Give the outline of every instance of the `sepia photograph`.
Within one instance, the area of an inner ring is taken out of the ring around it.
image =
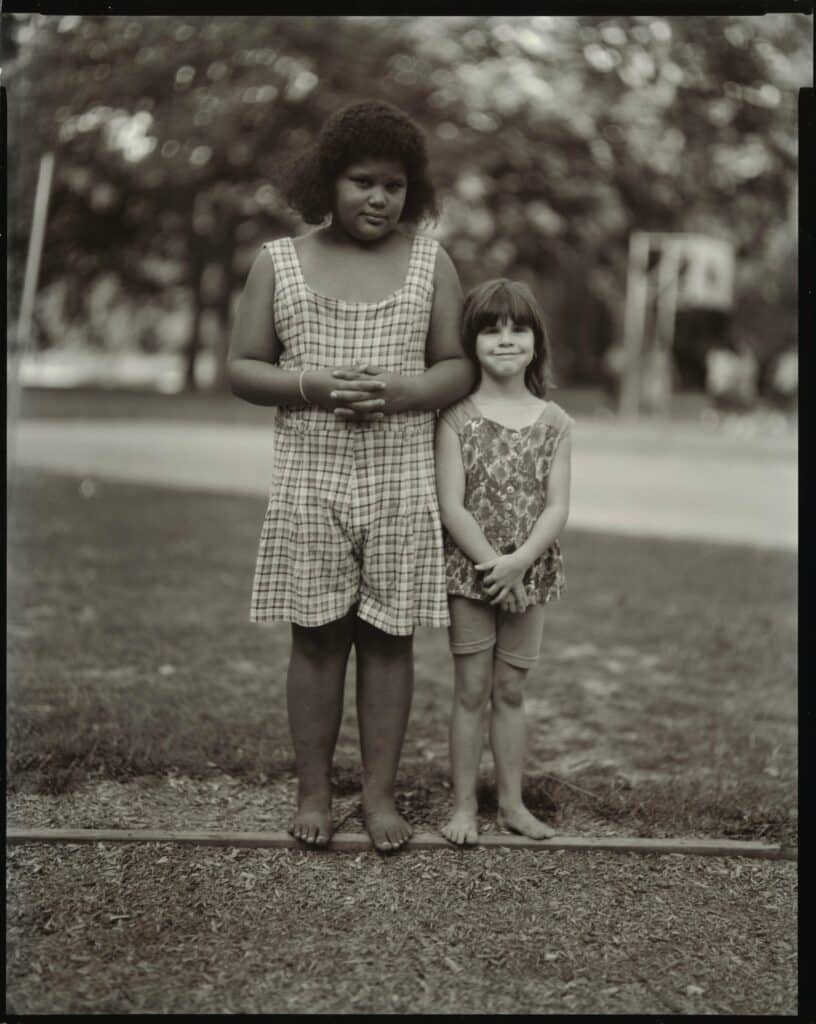
[[[212,15],[115,13],[7,13],[0,18],[6,217],[6,1014],[528,1014],[793,1016],[799,1014],[797,731],[798,358],[805,139],[813,129],[813,13],[622,14]]]

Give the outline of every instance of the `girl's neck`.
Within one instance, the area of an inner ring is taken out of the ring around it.
[[[525,402],[536,399],[534,395],[530,392],[525,383],[523,374],[509,378],[496,379],[482,372],[481,380],[474,393],[479,398],[487,402]]]
[[[368,241],[361,240],[350,233],[340,224],[332,221],[320,230],[325,240],[336,246],[349,248],[364,252],[376,252],[386,247],[392,240],[398,229],[393,229],[379,239]]]

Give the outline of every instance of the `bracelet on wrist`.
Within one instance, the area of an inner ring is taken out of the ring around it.
[[[303,386],[303,382],[304,376],[307,371],[305,369],[300,372],[298,383],[298,387],[300,394],[304,401],[307,405],[311,404],[305,393]]]

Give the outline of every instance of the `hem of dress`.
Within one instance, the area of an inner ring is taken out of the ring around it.
[[[410,625],[404,628],[391,626],[387,628],[382,624],[382,620],[367,608],[361,607],[357,613],[359,618],[378,629],[391,635],[400,636],[411,636],[418,627],[433,628],[446,628],[450,626],[450,617],[446,615],[444,621],[439,621],[429,616],[419,615],[415,617]]]
[[[250,615],[249,620],[252,624],[263,625],[269,625],[278,622],[284,621],[308,628],[323,626],[342,618],[359,602],[354,602],[349,604],[342,612],[315,620],[309,617],[286,612]],[[384,628],[380,619],[363,609],[358,608],[356,616],[371,625],[391,635],[402,636],[411,636],[418,627],[431,628],[446,628],[450,626],[450,619],[448,615],[439,621],[428,616],[421,615],[414,619],[411,625],[405,628],[398,628],[394,627]]]

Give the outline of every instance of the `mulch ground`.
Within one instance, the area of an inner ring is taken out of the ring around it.
[[[22,1013],[131,1012],[651,1013],[795,1014],[797,865],[791,862],[671,855],[550,852],[501,849],[406,851],[396,854],[194,848],[169,844],[12,845],[7,862],[9,1011]],[[16,792],[9,797],[9,825],[277,831],[286,828],[294,801],[294,781],[280,778],[259,786],[221,775],[210,779],[170,778],[88,782],[62,795]],[[333,809],[342,831],[361,831],[358,795],[341,787]],[[623,833],[579,818],[571,834]],[[491,814],[482,814],[483,830],[495,830]],[[410,791],[401,793],[402,808],[410,814]],[[420,828],[430,827],[426,816],[411,814]]]
[[[795,869],[795,863],[679,856],[486,850],[411,851],[391,856],[270,850],[230,851],[159,844],[124,845],[11,847],[8,856],[7,1008],[10,1013],[189,1012],[577,1013],[796,1014]]]

